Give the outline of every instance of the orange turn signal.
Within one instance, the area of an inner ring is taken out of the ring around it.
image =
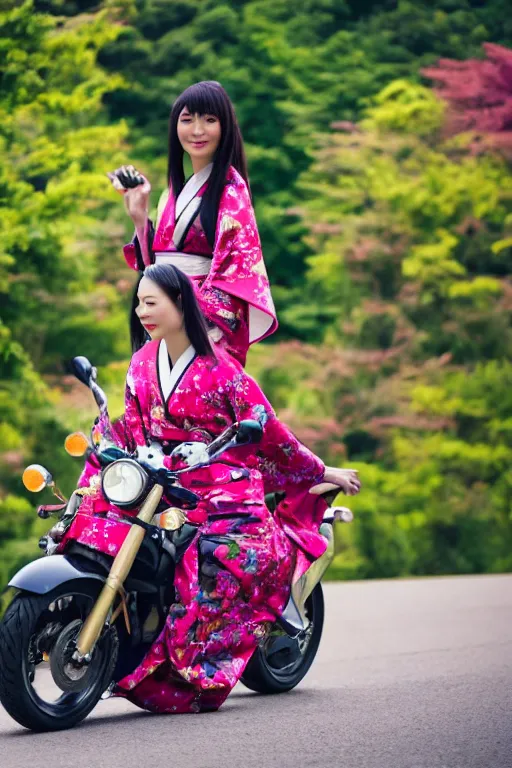
[[[68,454],[74,457],[79,457],[84,455],[89,447],[89,443],[87,437],[81,432],[77,432],[70,434],[66,437],[64,445]]]
[[[22,478],[23,483],[26,489],[32,492],[38,492],[42,490],[53,482],[51,474],[42,465],[32,464],[27,467],[24,471]]]
[[[180,509],[175,507],[171,507],[159,514],[154,516],[153,523],[166,530],[176,530],[185,524],[187,520],[186,514]]]

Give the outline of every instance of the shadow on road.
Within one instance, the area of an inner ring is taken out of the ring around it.
[[[151,717],[149,716],[158,717],[158,715],[140,710],[128,713],[120,713],[104,716],[90,717],[74,728],[70,731],[80,728],[88,728],[98,726],[102,726],[115,723],[117,725],[137,719]],[[3,733],[3,738],[39,737],[46,734],[34,732],[13,724],[17,730],[10,731]],[[62,734],[62,731],[57,732]]]
[[[251,711],[255,714],[267,710],[270,703],[275,706],[278,702],[291,704],[292,700],[296,703],[313,703],[318,704],[331,696],[330,690],[297,689],[284,694],[264,695],[244,689],[240,689],[233,695],[219,712],[204,713],[199,719],[215,717],[224,717],[242,712],[247,713]],[[194,714],[175,715],[150,712],[135,708],[130,712],[120,712],[109,714],[102,714],[95,710],[81,723],[76,726],[71,731],[78,729],[93,729],[115,724],[117,728],[127,725],[131,728],[136,720],[140,723],[148,721],[152,718],[178,718],[183,725],[192,721],[197,722],[198,715]],[[36,738],[46,734],[30,731],[13,723],[13,730],[4,732],[1,737],[7,739]]]
[[[304,689],[296,689],[287,693],[275,694],[261,694],[244,688],[239,690],[237,688],[236,692],[229,701],[233,702],[242,699],[251,699],[255,702],[259,700],[262,702],[273,700],[274,702],[277,698],[281,698],[284,702],[284,697],[288,700],[292,698],[308,696],[317,692]]]

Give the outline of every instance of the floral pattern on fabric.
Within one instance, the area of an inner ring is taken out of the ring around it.
[[[240,678],[256,646],[288,599],[290,578],[293,562],[291,544],[263,506],[254,504],[247,522],[240,518],[209,521],[199,529],[197,541],[192,544],[177,567],[176,578],[177,598],[170,610],[164,629],[138,668],[118,683],[116,692],[146,709],[162,712],[190,712],[209,711],[219,707]]]
[[[166,441],[169,428],[183,430],[189,435],[187,439],[208,442],[233,423],[245,419],[256,419],[264,426],[262,442],[247,449],[238,448],[228,457],[234,464],[245,465],[252,459],[262,472],[267,489],[276,490],[292,485],[311,484],[322,481],[324,469],[322,461],[301,443],[279,419],[255,380],[245,372],[238,363],[219,351],[216,358],[196,357],[179,382],[167,403],[163,403],[158,370],[158,340],[147,344],[133,357],[127,376],[124,423],[126,433],[134,445],[144,444],[148,435],[160,441]]]
[[[255,381],[230,356],[219,351],[218,358],[194,357],[164,403],[158,366],[159,341],[147,343],[132,359],[127,377],[124,418],[113,435],[130,450],[149,441],[192,440],[208,442],[230,425],[245,418],[257,419],[263,426],[263,440],[256,446],[248,446],[224,453],[220,462],[182,474],[181,484],[202,496],[197,510],[186,513],[199,524],[197,536],[175,569],[176,598],[163,630],[138,668],[119,682],[115,693],[146,709],[162,712],[193,712],[217,710],[237,682],[258,643],[287,601],[292,571],[303,570],[326,549],[326,540],[317,532],[326,503],[307,493],[310,487],[323,478],[324,466],[279,420]],[[85,498],[69,533],[75,540],[116,555],[124,537],[112,524],[119,516],[104,500],[98,488]],[[287,497],[272,517],[263,500],[266,490],[286,489]],[[103,517],[87,524],[87,516],[102,511]],[[174,457],[166,457],[168,468],[177,468]],[[94,487],[94,466],[87,477]]]
[[[212,256],[212,264],[208,276],[193,280],[198,299],[207,320],[222,330],[224,339],[220,344],[244,366],[249,345],[273,333],[278,326],[262,252],[256,221],[247,185],[236,169],[230,168],[224,190],[220,200],[216,233],[213,253],[197,216],[186,237],[181,251],[201,255]],[[152,243],[152,252],[172,252],[176,250],[173,241],[175,222],[175,198],[170,194]],[[124,248],[125,259],[131,268],[138,269],[137,252],[138,244],[136,239]],[[202,195],[206,189],[206,183],[198,194]]]

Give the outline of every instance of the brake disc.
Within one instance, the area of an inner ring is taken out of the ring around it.
[[[76,647],[76,641],[83,624],[82,619],[76,619],[69,624],[61,631],[50,653],[50,669],[55,683],[63,692],[78,692],[89,686],[93,682],[96,675],[102,669],[102,653],[96,648],[90,663],[77,664],[72,657]]]

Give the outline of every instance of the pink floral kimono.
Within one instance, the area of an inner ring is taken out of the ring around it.
[[[191,346],[172,368],[164,341],[150,341],[133,356],[127,378],[124,430],[129,449],[153,440],[162,443],[185,439],[209,442],[233,422],[248,418],[256,419],[264,426],[262,443],[227,452],[220,463],[184,474],[181,483],[202,496],[200,507],[187,515],[200,524],[197,537],[177,567],[175,580],[177,595],[162,632],[138,668],[118,683],[115,693],[151,711],[183,713],[218,709],[239,679],[260,638],[287,602],[292,571],[299,575],[325,550],[326,540],[317,532],[326,505],[319,497],[308,494],[309,487],[323,479],[324,466],[320,459],[303,446],[277,417],[256,383],[231,356],[219,350],[217,358],[197,356]],[[287,489],[287,497],[272,516],[264,503],[265,490]],[[78,539],[89,546],[98,546],[106,528],[90,528]],[[100,497],[87,496],[82,504],[105,504]],[[213,568],[205,552],[213,553],[217,566]]]
[[[225,187],[220,202],[213,251],[201,226],[199,214],[201,199],[206,189],[212,168],[211,164],[190,178],[176,200],[172,193],[165,192],[160,201],[156,232],[150,223],[140,242],[137,237],[123,249],[129,267],[142,271],[150,263],[172,263],[188,275],[196,289],[196,294],[206,319],[212,327],[212,339],[244,365],[249,345],[273,333],[278,327],[254,213],[246,183],[234,167],[229,168]]]

